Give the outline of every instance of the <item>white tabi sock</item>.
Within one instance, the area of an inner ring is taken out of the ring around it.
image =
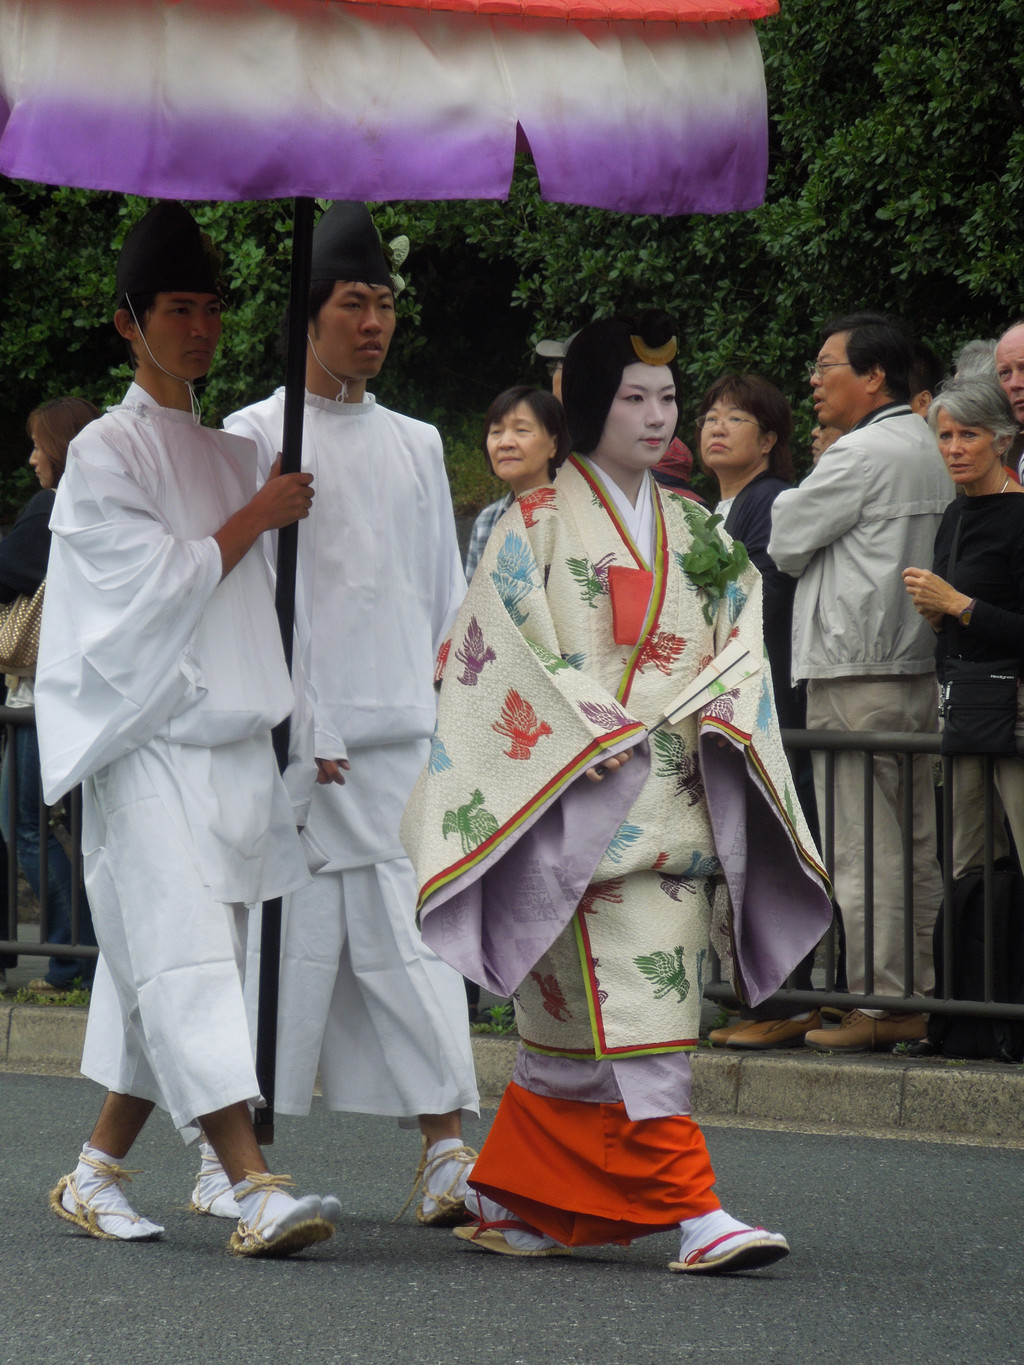
[[[199,1212],[236,1221],[241,1217],[240,1209],[233,1196],[231,1183],[212,1146],[206,1139],[200,1141],[201,1166],[192,1195],[192,1207]]]
[[[464,1201],[468,1190],[468,1178],[472,1171],[472,1162],[464,1154],[462,1159],[440,1160],[446,1152],[467,1152],[462,1139],[453,1137],[439,1140],[427,1149],[425,1156],[422,1213],[428,1217],[436,1212],[439,1206],[439,1199],[443,1197],[446,1204]]]
[[[730,1246],[738,1248],[752,1240],[764,1237],[764,1230],[754,1228],[737,1220],[721,1208],[705,1215],[682,1221],[680,1227],[682,1234],[678,1261],[684,1261],[688,1255],[730,1233],[740,1234],[730,1240]]]
[[[139,1240],[157,1237],[164,1231],[163,1227],[139,1216],[129,1202],[122,1188],[122,1182],[131,1178],[116,1159],[86,1143],[83,1147],[79,1162],[61,1196],[61,1204],[68,1213],[83,1212],[93,1214],[101,1231],[119,1240]]]
[[[323,1201],[315,1194],[296,1199],[281,1188],[274,1188],[261,1179],[255,1183],[247,1178],[232,1187],[232,1193],[240,1210],[241,1224],[268,1242],[298,1223],[323,1217]],[[279,1177],[284,1182],[290,1183],[289,1177]]]
[[[508,1220],[523,1221],[505,1207],[475,1190],[469,1189],[466,1196],[466,1209],[485,1223],[502,1222]],[[553,1239],[536,1231],[526,1231],[515,1228],[504,1228],[500,1231],[513,1250],[524,1251],[541,1250],[561,1245]]]

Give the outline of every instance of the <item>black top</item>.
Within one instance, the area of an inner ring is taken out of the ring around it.
[[[959,497],[946,510],[936,536],[934,572],[977,603],[968,627],[961,627],[955,617],[944,616],[935,651],[940,662],[951,654],[981,662],[1017,657],[1024,662],[1024,496],[1003,493],[974,497]],[[952,575],[947,571],[957,523],[962,523]]]
[[[21,594],[33,594],[46,575],[50,541],[49,522],[55,500],[55,490],[45,489],[35,494],[19,514],[9,534],[0,541],[0,602],[9,602]]]
[[[763,628],[780,723],[785,728],[803,728],[805,723],[805,706],[802,689],[793,689],[791,678],[792,618],[796,579],[778,569],[767,550],[772,528],[771,509],[776,497],[791,485],[765,470],[745,485],[735,497],[724,522],[724,530],[745,546],[751,561],[761,574],[763,582]]]

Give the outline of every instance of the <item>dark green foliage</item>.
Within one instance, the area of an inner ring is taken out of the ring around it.
[[[771,170],[766,204],[750,214],[663,220],[541,203],[532,164],[519,164],[509,202],[398,203],[376,210],[385,239],[405,232],[412,239],[399,327],[386,370],[374,388],[383,401],[438,423],[458,447],[456,493],[464,507],[496,495],[474,447],[479,419],[493,394],[510,383],[546,381],[531,345],[539,336],[562,336],[621,307],[662,306],[679,318],[686,401],[680,432],[692,444],[692,415],[705,386],[726,368],[760,370],[778,383],[797,409],[797,451],[811,426],[804,362],[816,352],[816,329],[830,313],[869,306],[896,312],[945,359],[968,337],[995,335],[1020,312],[1024,257],[1019,220],[1024,180],[1024,56],[1018,0],[783,0],[782,16],[760,25],[770,103]],[[0,340],[0,476],[18,467],[29,453],[22,431],[26,413],[42,399],[69,391],[110,402],[124,387],[123,352],[111,326],[114,255],[144,201],[5,182],[0,185],[0,295],[7,305]],[[205,404],[211,420],[269,391],[282,377],[275,342],[288,279],[290,205],[198,205],[197,217],[225,249],[233,303]]]

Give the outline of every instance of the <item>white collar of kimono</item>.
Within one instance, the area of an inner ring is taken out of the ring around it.
[[[349,418],[362,416],[372,411],[375,406],[375,399],[372,393],[365,393],[361,402],[340,402],[334,399],[327,398],[311,393],[307,390],[305,394],[305,402],[307,407],[319,408],[327,412]],[[284,390],[279,388],[278,392],[283,395]]]
[[[648,567],[653,564],[655,545],[655,525],[653,500],[651,490],[652,479],[649,475],[643,479],[635,508],[630,502],[627,496],[615,482],[604,474],[592,460],[585,456],[581,458],[589,472],[604,490],[614,505]]]
[[[127,408],[139,413],[155,413],[166,419],[185,423],[191,426],[197,425],[193,411],[164,407],[138,383],[133,381],[129,387],[119,407]]]

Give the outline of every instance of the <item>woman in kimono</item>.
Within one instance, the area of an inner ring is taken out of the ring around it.
[[[520,497],[491,538],[450,640],[431,757],[407,810],[403,834],[420,878],[420,924],[429,946],[487,989],[514,996],[521,1043],[515,1071],[470,1181],[475,1224],[455,1231],[473,1246],[505,1254],[537,1257],[672,1229],[682,1234],[675,1271],[707,1273],[768,1265],[789,1252],[784,1236],[739,1222],[721,1209],[703,1136],[690,1117],[690,1050],[696,1047],[709,939],[743,999],[753,1005],[772,993],[827,928],[831,913],[822,871],[798,806],[780,738],[762,639],[760,577],[701,507],[656,486],[650,474],[676,432],[679,395],[672,324],[662,313],[596,322],[577,335],[566,356],[563,396],[574,450],[554,485]],[[686,688],[732,640],[748,652],[747,680],[731,690],[719,683],[700,710],[648,733]]]

